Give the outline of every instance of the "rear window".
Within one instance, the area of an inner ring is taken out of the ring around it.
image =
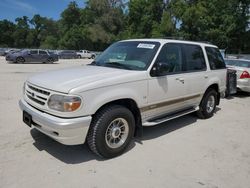
[[[224,60],[220,52],[217,48],[209,47],[205,47],[207,54],[211,70],[222,69],[226,68]]]

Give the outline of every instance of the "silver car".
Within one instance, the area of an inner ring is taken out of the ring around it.
[[[228,67],[236,70],[237,78],[237,88],[242,91],[246,92],[250,92],[250,60],[242,59],[225,59],[225,62],[227,66]]]

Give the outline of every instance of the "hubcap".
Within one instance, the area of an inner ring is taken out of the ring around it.
[[[207,103],[206,109],[207,107],[207,112],[210,113],[214,110],[215,106],[215,98],[213,95],[209,96]]]
[[[128,122],[123,118],[117,118],[111,122],[108,127],[106,131],[105,138],[106,143],[109,147],[114,149],[117,148],[118,148],[124,144],[128,137],[129,129]]]

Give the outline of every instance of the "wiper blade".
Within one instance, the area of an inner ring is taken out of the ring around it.
[[[129,70],[133,70],[131,68],[124,64],[117,62],[108,62],[103,65],[106,66],[110,67],[108,66],[112,67],[123,68]]]

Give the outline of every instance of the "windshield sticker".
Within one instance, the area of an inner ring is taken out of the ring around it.
[[[154,49],[155,45],[153,44],[139,43],[141,44],[138,44],[137,48],[143,48],[150,49]]]

